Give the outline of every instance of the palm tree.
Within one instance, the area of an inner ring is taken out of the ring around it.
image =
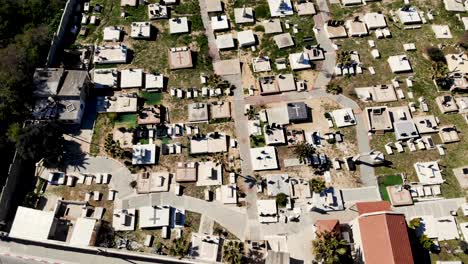
[[[305,163],[307,162],[308,158],[312,156],[315,152],[315,148],[310,144],[306,143],[300,143],[302,144],[298,144],[294,149],[294,154],[299,158],[300,162]]]
[[[232,264],[238,264],[243,263],[244,255],[244,244],[240,241],[229,240],[223,247],[223,258],[224,262]]]
[[[177,239],[175,239],[173,240],[173,244],[169,249],[169,254],[173,256],[177,256],[181,259],[185,257],[189,252],[189,245],[187,241],[181,238]]]
[[[446,64],[442,62],[433,62],[432,65],[432,78],[436,80],[436,81],[443,80],[447,78],[449,74],[449,72],[448,68]]]
[[[336,95],[342,93],[342,87],[335,83],[329,83],[326,88],[326,92],[331,94]]]
[[[343,50],[337,53],[337,63],[341,64],[342,66],[346,66],[350,64],[351,64],[351,53],[348,51],[343,51]]]
[[[346,263],[350,260],[350,257],[346,241],[341,239],[340,235],[336,232],[319,232],[316,238],[313,242],[313,249],[317,261],[327,264],[331,264]]]
[[[245,115],[249,118],[247,119],[250,120],[256,119],[257,115],[258,114],[256,109],[253,106],[252,108],[248,109]]]
[[[315,178],[314,178],[309,181],[310,188],[313,193],[319,193],[323,192],[326,188],[325,182],[323,180]]]

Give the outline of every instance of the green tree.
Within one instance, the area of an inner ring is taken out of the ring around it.
[[[432,77],[434,80],[439,81],[445,80],[448,78],[449,72],[447,65],[443,62],[437,61],[439,62],[434,62],[433,61],[431,71],[432,69]]]
[[[318,233],[316,238],[313,242],[313,249],[316,259],[321,262],[327,264],[350,263],[350,256],[347,244],[345,240],[341,239],[339,234],[335,232],[322,232]]]
[[[49,167],[53,167],[55,168],[59,166],[64,152],[64,141],[62,128],[59,123],[53,122],[41,122],[41,123],[29,125],[24,129],[24,133],[19,136],[16,146],[19,154],[25,159],[31,160],[36,162],[44,158],[44,166]]]
[[[428,237],[424,233],[419,239],[419,241],[422,247],[426,250],[431,250],[431,249],[434,245],[434,244],[433,240]]]
[[[239,264],[243,263],[244,257],[244,244],[240,241],[236,241],[230,240],[224,244],[223,249],[223,258],[224,262],[232,264]]]
[[[174,239],[172,245],[169,249],[169,253],[170,255],[179,257],[181,259],[188,255],[189,251],[189,243],[185,240],[181,238],[177,239]]]
[[[326,185],[324,181],[320,179],[316,178],[314,178],[309,181],[310,188],[313,193],[319,193],[323,192],[326,188]]]
[[[288,200],[287,195],[283,193],[278,193],[280,194],[277,194],[276,198],[276,202],[279,207],[285,207],[287,204]]]
[[[350,65],[352,61],[351,58],[351,52],[343,50],[342,50],[337,53],[337,63],[338,63],[344,66]]]
[[[342,93],[343,90],[342,87],[337,84],[332,82],[333,83],[329,83],[326,87],[326,92],[330,94],[336,95]]]
[[[303,143],[296,145],[293,151],[293,152],[299,159],[302,163],[306,163],[311,156],[315,153],[315,148],[310,144],[306,143]]]
[[[420,227],[421,222],[421,218],[413,218],[409,223],[409,227],[413,229],[416,229]]]

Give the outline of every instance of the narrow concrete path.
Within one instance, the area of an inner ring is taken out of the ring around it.
[[[219,51],[217,47],[215,38],[214,33],[211,26],[211,20],[208,14],[207,10],[206,1],[204,0],[199,0],[198,3],[199,1],[200,10],[203,23],[205,30],[205,34],[208,38],[209,54],[213,61],[214,62],[220,60],[220,58]]]

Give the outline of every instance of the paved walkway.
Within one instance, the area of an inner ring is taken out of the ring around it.
[[[211,59],[212,57],[213,62],[220,60],[220,58],[219,51],[217,47],[215,38],[214,33],[211,26],[211,20],[208,14],[207,10],[206,1],[202,0],[199,1],[199,3],[201,15],[205,30],[205,35],[206,35],[208,39],[209,52]]]
[[[244,240],[247,226],[247,216],[244,208],[240,208],[235,206],[231,206],[225,205],[217,201],[208,202],[203,200],[188,196],[177,196],[172,192],[166,192],[162,193],[155,193],[147,195],[141,195],[133,197],[130,197],[122,201],[123,208],[136,208],[144,206],[166,205],[170,205],[174,207],[189,210],[203,215],[210,218],[218,223],[242,240]]]

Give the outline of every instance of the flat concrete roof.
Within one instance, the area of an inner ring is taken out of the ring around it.
[[[226,34],[218,35],[216,38],[216,42],[218,49],[230,49],[235,47],[233,36],[231,33]]]
[[[276,196],[281,193],[285,194],[289,196],[290,194],[290,180],[288,174],[266,174],[265,177],[267,190],[267,194],[270,196]]]
[[[398,99],[394,88],[393,85],[375,85],[377,86],[355,88],[355,91],[357,95],[361,100],[366,102],[369,101],[382,103],[385,102],[390,102],[397,101]]]
[[[337,38],[342,38],[347,37],[346,27],[345,29],[344,25],[329,25],[327,24],[329,23],[325,24],[324,29],[327,34],[328,38],[332,39]]]
[[[96,46],[94,53],[93,62],[96,64],[114,64],[127,63],[127,47],[124,45],[116,45],[114,46]]]
[[[265,56],[260,56],[262,57],[257,57],[252,59],[252,64],[254,73],[255,72],[262,72],[269,71],[271,70],[271,66],[269,57]]]
[[[163,89],[164,87],[164,76],[161,74],[152,74],[146,73],[145,76],[145,89]]]
[[[97,96],[96,99],[96,111],[99,113],[132,113],[137,111],[137,97],[116,96],[118,97],[101,97]]]
[[[149,4],[148,7],[148,15],[149,19],[161,19],[168,18],[168,10],[167,6],[156,3],[152,4]]]
[[[133,209],[119,209],[115,208],[113,212],[113,216],[112,225],[115,231],[131,231],[135,230],[135,227],[136,209],[132,208]]]
[[[92,73],[93,83],[94,81],[94,87],[98,89],[105,88],[116,88],[118,84],[118,72],[116,68],[113,68],[109,69],[94,69]]]
[[[204,0],[206,3],[206,12],[222,12],[223,10],[222,2],[219,0]]]
[[[213,132],[204,137],[193,137],[190,141],[190,154],[201,154],[212,153],[227,152],[227,136],[223,133],[218,133],[217,136]]]
[[[210,105],[211,117],[213,119],[231,118],[231,109],[230,102],[226,101],[217,101],[219,102],[214,102]]]
[[[237,204],[237,200],[238,196],[237,195],[237,185],[235,184],[229,184],[227,185],[223,185],[218,189],[217,196],[220,196],[220,201],[225,204]]]
[[[420,134],[431,133],[435,133],[439,131],[438,125],[434,115],[418,115],[420,116],[415,116],[414,115],[413,120]]]
[[[290,33],[283,33],[281,34],[275,35],[273,38],[275,42],[279,49],[294,46],[294,42],[292,38]]]
[[[252,168],[254,171],[269,170],[277,169],[278,167],[278,162],[275,147],[268,146],[266,147],[252,148],[250,149]]]
[[[251,30],[245,30],[243,31],[237,32],[237,37],[239,44],[241,47],[245,47],[253,45],[255,45],[256,41],[254,32]]]
[[[286,138],[284,128],[280,125],[273,127],[269,125],[265,125],[264,127],[265,143],[268,145],[277,145],[286,144]]]
[[[229,29],[229,21],[226,15],[219,15],[211,17],[211,24],[213,31],[220,31]]]
[[[467,165],[462,167],[454,168],[453,171],[461,187],[464,189],[468,188],[468,162]]]
[[[131,27],[131,32],[130,36],[133,38],[137,39],[142,38],[150,38],[151,36],[151,26],[150,22],[132,22]]]
[[[444,114],[447,113],[458,112],[458,106],[453,96],[449,95],[444,95],[436,97],[436,102],[438,106],[440,111]]]
[[[195,162],[184,163],[180,162],[177,164],[176,173],[176,181],[179,182],[192,182],[197,181],[197,166]]]
[[[448,11],[459,12],[466,12],[467,10],[463,1],[457,0],[443,0],[445,9]]]
[[[418,138],[419,134],[417,129],[413,121],[410,119],[411,120],[406,120],[398,121],[394,122],[393,125],[395,132],[395,136],[397,140],[406,140],[412,138]]]
[[[374,132],[377,131],[381,131],[392,130],[393,128],[389,113],[388,108],[387,106],[378,106],[374,107],[369,107],[365,108],[365,111],[367,119],[369,130]]]
[[[379,13],[373,12],[369,13],[366,13],[363,18],[363,19],[366,24],[368,29],[370,30],[387,27],[387,25],[385,15]]]
[[[447,54],[445,57],[447,64],[448,70],[451,72],[455,72],[459,73],[468,74],[468,62],[467,64],[468,59],[468,55],[464,53],[459,53],[461,54]]]
[[[191,122],[207,122],[209,119],[209,113],[208,104],[204,103],[190,103],[192,104],[188,104],[188,121]]]
[[[189,32],[189,28],[188,21],[187,17],[178,17],[174,18],[171,18],[169,21],[169,26],[171,35],[172,34],[176,34],[187,33]]]
[[[429,162],[416,162],[414,165],[415,170],[418,177],[419,181],[420,182],[424,184],[442,184],[444,181],[442,177],[441,171],[437,161],[431,161]]]
[[[291,0],[268,0],[268,1],[270,12],[271,17],[281,17],[291,15],[294,13],[292,5]]]
[[[54,211],[43,211],[19,206],[16,213],[15,218],[11,227],[9,235],[10,237],[29,240],[38,241],[44,241],[48,240],[54,221]]]
[[[234,8],[234,12],[235,20],[237,24],[252,23],[256,22],[255,21],[253,8],[249,7],[244,7],[240,8]]]
[[[120,86],[120,88],[141,88],[143,85],[143,70],[141,69],[126,69],[121,71]]]
[[[218,254],[219,244],[219,239],[217,236],[201,234],[197,233],[192,233],[191,244],[190,254],[194,259],[206,261],[211,262],[216,262]]]
[[[270,200],[257,200],[258,213],[259,217],[259,222],[262,223],[273,223],[278,222],[277,209],[277,207],[276,200],[272,199]]]
[[[266,109],[268,120],[269,125],[276,124],[285,125],[289,124],[289,119],[287,107],[286,105],[281,105],[283,106],[278,106]]]
[[[108,26],[110,27],[105,27],[103,31],[103,40],[106,41],[112,41],[117,42],[121,40],[122,32],[122,31],[119,27],[113,26]]]
[[[261,22],[265,30],[265,34],[282,33],[283,31],[281,23],[282,22],[278,19],[269,19]]]
[[[455,126],[442,126],[444,127],[440,127],[439,134],[440,137],[443,143],[451,143],[460,141],[460,139],[458,133],[458,132]]]
[[[79,217],[74,224],[73,229],[69,243],[70,245],[79,246],[94,246],[93,243],[93,234],[95,238],[95,234],[96,235],[94,231],[97,220],[95,219]]]
[[[170,220],[170,213],[171,209],[170,206],[147,206],[138,208],[139,215],[138,220],[139,218],[139,228],[153,228],[160,227],[169,226]]]
[[[334,120],[337,127],[344,127],[349,126],[356,125],[356,121],[355,116],[352,109],[350,108],[345,108],[343,109],[338,109],[331,112],[332,115]]]
[[[160,171],[156,172],[145,172],[137,174],[137,193],[144,193],[161,192],[165,192],[169,191],[170,175],[168,171]]]
[[[397,55],[395,56],[390,56],[387,60],[388,63],[393,73],[408,72],[412,71],[412,68],[409,60],[407,56],[405,55]]]
[[[431,27],[434,33],[435,33],[435,37],[438,39],[451,39],[452,37],[452,35],[450,29],[448,25],[432,25]]]
[[[361,36],[365,36],[369,34],[366,24],[364,22],[353,20],[347,20],[346,22],[346,26],[350,35],[353,36],[359,37]]]
[[[138,144],[133,146],[132,163],[134,165],[146,165],[155,164],[156,162],[157,150],[157,146],[154,144]]]
[[[176,69],[191,68],[193,67],[192,56],[191,51],[189,47],[179,47],[177,48],[173,48],[169,49],[168,53],[169,59],[169,63],[170,69]]]
[[[422,23],[422,20],[416,8],[414,7],[403,7],[397,11],[397,14],[402,24],[418,24]]]
[[[297,2],[295,6],[299,16],[308,15],[315,15],[316,13],[315,6],[314,8],[314,4],[312,1],[308,1],[306,2]]]
[[[196,184],[198,186],[203,186],[222,185],[223,181],[223,166],[219,163],[218,163],[211,161],[208,161],[204,162],[198,162],[198,180]]]
[[[309,56],[309,54],[305,52],[300,52],[296,53],[289,54],[289,56],[288,57],[290,65],[293,70],[297,70],[308,69],[312,67],[311,64]]]

